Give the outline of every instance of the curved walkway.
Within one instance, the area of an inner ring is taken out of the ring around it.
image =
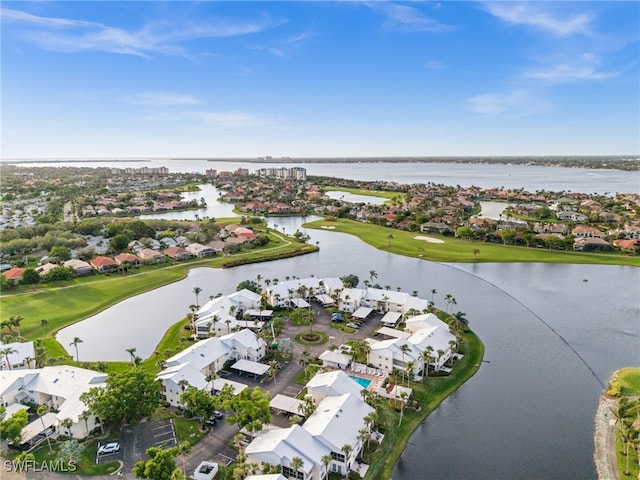
[[[616,445],[616,436],[617,430],[611,409],[617,407],[617,400],[608,398],[602,395],[599,402],[595,418],[594,447],[594,460],[599,480],[619,480],[619,475],[617,466]]]

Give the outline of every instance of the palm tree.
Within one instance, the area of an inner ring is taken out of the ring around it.
[[[431,301],[434,305],[435,303],[434,299],[435,295],[436,293],[437,295],[437,291],[435,288],[431,290],[432,297]]]
[[[230,329],[231,319],[227,318],[225,321],[225,322],[227,326],[227,331],[228,335],[230,333]]]
[[[194,286],[193,293],[195,294],[196,300],[196,305],[199,306],[198,299],[199,294],[203,291],[202,290],[201,288],[196,286],[195,288]]]
[[[370,434],[367,428],[361,428],[358,432],[358,438],[362,445],[365,445],[365,442],[367,442],[367,439],[370,438]]]
[[[444,351],[442,349],[438,349],[437,351],[438,359],[438,365],[441,365],[440,364],[440,360],[444,354]],[[439,370],[439,366],[438,366],[437,370]]]
[[[135,356],[136,348],[134,347],[130,348],[125,350],[130,354],[132,362],[132,364],[136,365],[135,364],[135,362],[136,354]]]
[[[410,361],[406,363],[407,377],[407,387],[409,386],[409,382],[412,380],[413,374],[413,370],[415,363],[414,361]]]
[[[345,444],[341,449],[344,454],[345,458],[345,479],[348,479],[349,465],[348,466],[349,456],[352,451],[353,451],[353,447],[349,444]]]
[[[477,248],[474,248],[473,250],[474,260],[476,260],[477,256],[480,252],[481,251]]]
[[[429,344],[423,352],[422,356],[425,363],[426,375],[424,376],[429,376],[429,364],[434,361],[433,352],[433,347]]]
[[[324,479],[328,477],[328,467],[332,460],[332,458],[331,454],[326,454],[321,457],[321,462],[324,467],[325,471],[325,475]]]
[[[60,422],[62,426],[66,429],[69,434],[70,439],[73,439],[73,435],[71,429],[72,424],[73,426],[73,420],[70,418],[66,418]]]
[[[405,343],[399,347],[402,354],[402,362],[404,367],[402,370],[402,380],[404,383],[404,376],[406,367],[404,359],[405,359],[405,354],[410,351],[410,348],[407,343]]]
[[[403,415],[406,404],[407,393],[405,391],[401,391],[400,393],[401,401],[401,405],[400,416],[399,420],[398,427],[400,426],[403,418]]]
[[[40,417],[44,431],[46,430],[46,426],[43,419],[44,415],[45,415],[49,412],[49,408],[48,406],[43,404],[43,405],[38,406],[37,411],[37,415]],[[52,451],[49,435],[45,432],[45,437],[47,440],[49,448],[49,453],[53,452]]]
[[[83,343],[83,341],[78,337],[74,337],[73,341],[69,344],[71,346],[72,344],[75,348],[76,352],[76,361],[79,362],[78,345],[78,343]]]
[[[8,356],[18,352],[17,350],[11,347],[5,347],[0,350],[0,355],[4,355],[9,370],[12,370],[11,363]]]
[[[46,319],[41,319],[40,324],[42,328],[42,333],[44,336],[44,331],[45,327],[49,324],[49,321]]]
[[[374,270],[370,270],[369,272],[370,280],[372,283],[374,279],[378,278],[378,275],[376,271]]]
[[[291,459],[289,467],[292,471],[295,479],[300,478],[301,478],[298,472],[303,467],[304,463],[304,462],[300,457],[296,456],[295,456]],[[304,474],[303,473],[302,478],[304,478]]]
[[[388,245],[390,248],[391,244],[391,240],[394,238],[392,234],[390,232],[386,237],[388,241]]]

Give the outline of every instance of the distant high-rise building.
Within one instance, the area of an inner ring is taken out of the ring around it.
[[[256,173],[258,176],[269,177],[273,177],[285,179],[294,179],[304,181],[306,181],[306,169],[301,167],[297,167],[287,168],[283,167],[279,168],[269,167],[271,168],[262,168],[257,170]]]

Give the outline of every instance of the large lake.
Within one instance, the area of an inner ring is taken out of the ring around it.
[[[418,428],[394,470],[393,479],[596,479],[593,461],[593,420],[598,398],[611,373],[621,367],[640,364],[639,292],[640,269],[631,267],[572,265],[518,264],[443,264],[402,257],[375,250],[354,237],[333,232],[310,230],[311,242],[319,241],[320,252],[296,258],[223,270],[197,268],[185,280],[122,302],[101,314],[60,332],[59,341],[67,346],[75,336],[81,337],[80,360],[129,359],[126,348],[136,347],[139,355],[148,356],[167,327],[184,316],[193,300],[193,287],[203,288],[199,297],[232,292],[240,281],[258,276],[283,279],[287,275],[339,276],[354,272],[363,281],[375,269],[380,284],[418,293],[428,299],[432,288],[437,290],[436,303],[444,308],[444,295],[451,293],[486,346],[485,361],[477,375],[451,396]],[[588,181],[590,172],[566,168],[582,180],[556,186],[555,168],[522,167],[534,169],[528,183],[510,185],[517,188],[596,192],[639,191],[636,172],[607,172]],[[397,165],[386,166],[386,175],[379,164],[365,165],[362,175],[377,175],[385,180],[397,174]],[[294,218],[270,219],[291,232],[300,226],[301,220]],[[463,185],[461,165],[435,165],[439,169],[454,168],[455,184]],[[487,166],[469,165],[469,171],[482,179]],[[359,166],[355,163],[323,174],[334,175]],[[504,177],[494,175],[488,182],[497,185]],[[537,176],[540,168],[547,176]]]
[[[40,167],[44,165],[56,166],[110,167],[125,168],[152,167],[167,166],[170,172],[195,172],[204,173],[208,168],[220,171],[231,171],[241,168],[248,168],[251,173],[259,168],[303,166],[309,175],[326,176],[370,181],[383,180],[410,184],[431,182],[438,184],[468,186],[473,185],[484,188],[496,188],[500,187],[529,190],[566,191],[593,193],[637,192],[640,188],[640,171],[626,171],[517,165],[468,164],[399,162],[395,163],[374,162],[350,163],[314,163],[300,164],[229,162],[198,160],[181,160],[151,159],[145,162],[108,162],[69,162],[23,163],[19,165]]]

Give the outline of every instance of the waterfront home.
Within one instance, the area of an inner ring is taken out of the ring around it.
[[[17,342],[4,344],[4,343],[0,341],[0,348],[10,353],[0,356],[0,370],[14,370],[18,369],[31,368],[35,366],[35,352],[33,342]]]
[[[175,260],[179,261],[186,260],[194,256],[188,251],[184,248],[176,246],[170,246],[163,251],[164,255],[165,255]]]
[[[192,243],[186,247],[186,251],[195,257],[202,258],[216,255],[216,251],[212,247],[204,245],[197,243]]]
[[[104,256],[98,256],[90,260],[90,264],[94,269],[100,273],[105,273],[117,271],[118,265],[116,261],[112,258]]]
[[[137,252],[137,255],[141,261],[145,264],[155,264],[162,263],[166,261],[166,256],[160,252],[156,250],[149,248],[144,248]]]
[[[0,404],[9,407],[15,404],[22,404],[33,403],[37,405],[46,405],[51,411],[46,417],[45,426],[39,418],[23,429],[23,442],[28,442],[43,431],[49,429],[80,439],[84,438],[99,424],[95,416],[90,413],[84,403],[80,400],[80,396],[92,388],[106,386],[107,374],[77,367],[62,365],[44,367],[40,369],[4,370],[0,372]],[[71,427],[61,427],[61,423],[67,419],[72,421]]]
[[[204,337],[210,334],[218,335],[229,334],[231,330],[243,327],[250,328],[254,326],[254,322],[246,320],[238,320],[246,312],[260,309],[261,296],[247,289],[243,289],[232,294],[215,298],[211,300],[201,307],[196,313],[196,318],[195,322],[196,330],[196,336],[200,337]]]
[[[136,268],[140,266],[141,262],[140,258],[133,254],[129,253],[120,253],[114,257],[114,259],[118,265],[123,265],[121,264],[127,263],[131,266]]]
[[[261,360],[266,352],[266,343],[249,330],[245,329],[224,336],[205,339],[198,342],[168,359],[164,363],[166,367],[155,377],[160,381],[162,390],[162,399],[173,406],[181,405],[180,396],[187,386],[211,390],[210,379],[223,369],[224,364],[229,360],[246,360],[252,362]]]
[[[93,272],[93,267],[88,263],[84,261],[77,259],[71,259],[64,262],[63,266],[74,270],[77,276],[82,276],[91,275]]]
[[[59,266],[59,265],[52,263],[47,262],[49,263],[43,263],[45,264],[39,266],[35,269],[41,277],[43,277],[49,273],[50,271]]]
[[[577,251],[607,251],[611,249],[611,245],[606,241],[601,238],[597,237],[579,237],[574,239],[573,249]]]
[[[601,231],[595,227],[585,226],[578,226],[572,229],[571,233],[574,237],[581,238],[599,238],[601,239],[606,235]]]

